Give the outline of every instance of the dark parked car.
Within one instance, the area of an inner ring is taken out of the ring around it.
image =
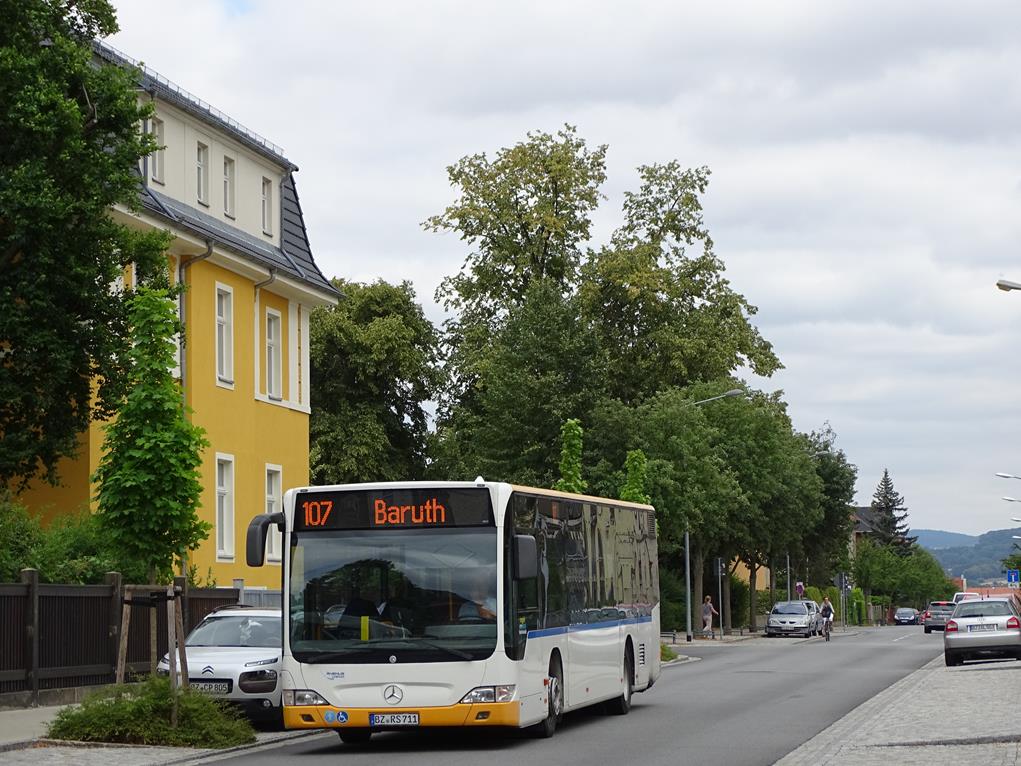
[[[922,617],[922,623],[924,627],[924,632],[928,634],[933,630],[938,630],[943,631],[947,622],[956,605],[953,601],[931,601]]]
[[[918,620],[919,614],[917,610],[913,608],[898,608],[894,615],[894,622],[899,625],[910,625],[918,624]]]

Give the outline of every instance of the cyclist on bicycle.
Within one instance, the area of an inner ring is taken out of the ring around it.
[[[834,616],[834,610],[832,605],[828,596],[826,596],[820,609],[820,614],[824,620],[823,629],[826,640],[830,641],[830,633]]]

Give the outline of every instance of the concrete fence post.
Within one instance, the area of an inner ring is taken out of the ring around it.
[[[34,569],[21,569],[21,580],[27,587],[25,610],[25,651],[24,662],[31,695],[31,706],[38,706],[39,690],[39,572]]]
[[[104,582],[111,588],[108,617],[109,655],[113,674],[116,675],[120,634],[120,626],[123,606],[122,601],[122,575],[117,572],[107,572],[104,577]]]

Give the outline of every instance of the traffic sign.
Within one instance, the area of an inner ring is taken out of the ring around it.
[[[795,585],[795,589],[799,597],[803,596],[805,591],[804,583],[798,580]]]
[[[1017,569],[1007,569],[1007,578],[1008,584],[1018,585],[1021,581],[1021,570]]]

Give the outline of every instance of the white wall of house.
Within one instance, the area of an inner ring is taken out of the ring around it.
[[[157,101],[155,117],[163,123],[163,179],[153,178],[154,163],[150,161],[148,173],[149,183],[159,191],[270,244],[280,246],[280,184],[285,170],[221,132],[169,104]],[[206,200],[200,200],[198,186],[198,146],[201,142],[206,148]],[[233,181],[232,210],[225,209],[224,178],[224,158],[233,160]],[[263,179],[268,180],[267,188],[269,192],[268,221],[263,221]]]

